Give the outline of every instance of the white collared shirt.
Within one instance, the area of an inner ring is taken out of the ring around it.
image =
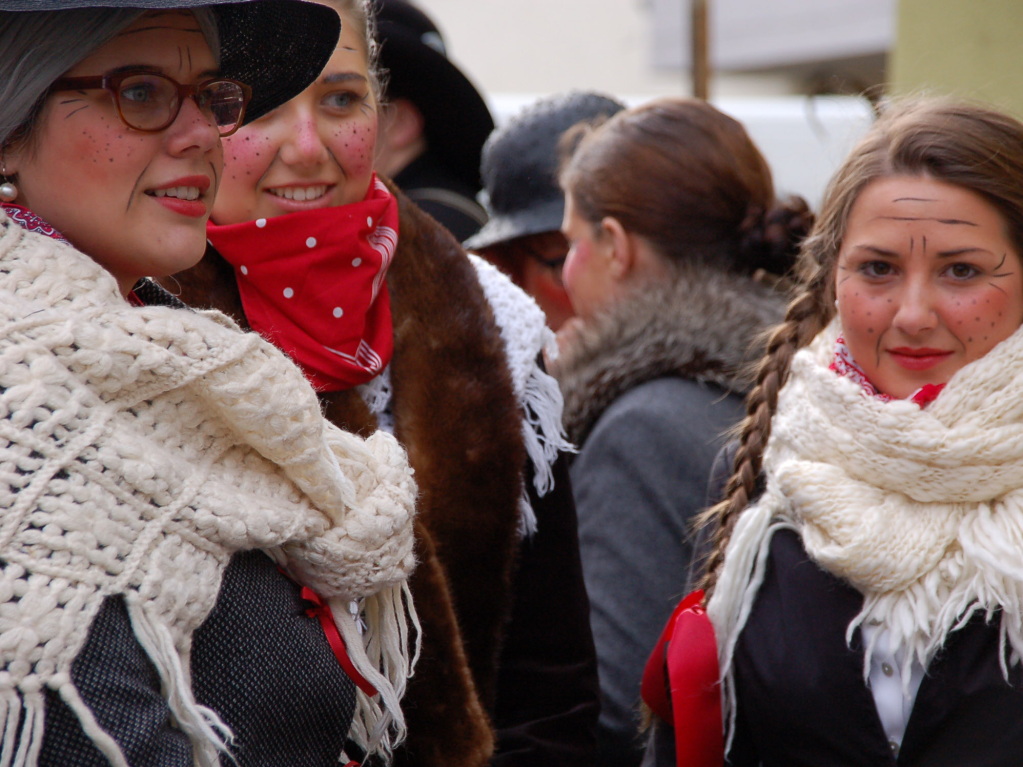
[[[869,672],[868,684],[873,696],[879,717],[893,754],[897,756],[903,740],[915,699],[924,675],[924,668],[915,660],[910,664],[907,679],[903,667],[906,657],[906,648],[892,648],[887,630],[880,626],[863,624],[862,631],[865,648],[875,641]]]

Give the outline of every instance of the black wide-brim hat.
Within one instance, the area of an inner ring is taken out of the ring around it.
[[[253,97],[246,110],[245,121],[249,123],[296,96],[317,78],[335,51],[340,33],[340,18],[332,8],[300,0],[0,0],[0,12],[52,11],[93,8],[134,8],[152,10],[210,7],[217,20],[221,49],[221,71],[224,76],[238,80],[252,87]]]
[[[459,180],[478,191],[481,187],[480,162],[482,147],[494,127],[494,121],[485,100],[464,73],[448,59],[444,42],[434,22],[417,7],[403,0],[373,0],[380,51],[380,64],[387,73],[387,95],[388,99],[405,98],[414,103],[424,116],[426,138],[430,148]]]

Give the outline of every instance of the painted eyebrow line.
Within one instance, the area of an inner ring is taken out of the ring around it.
[[[368,82],[367,77],[355,72],[342,72],[329,74],[320,79],[320,82],[324,84],[329,84],[353,81],[354,80]]]
[[[950,225],[961,225],[975,227],[979,226],[975,222],[959,219],[948,219],[929,217],[899,216],[881,216],[877,218],[881,220],[904,221],[934,221],[938,223]]]
[[[123,66],[117,67],[105,73],[107,75],[111,75],[120,74],[124,72],[133,72],[157,74],[164,74],[162,68],[157,66],[141,64],[128,64]],[[204,78],[219,77],[221,74],[220,69],[214,68],[205,70],[199,73],[199,76]]]
[[[856,250],[868,251],[875,254],[896,258],[899,256],[898,252],[886,249],[879,246],[867,244],[861,244],[854,246]]]
[[[937,252],[936,256],[940,258],[952,258],[971,253],[992,254],[993,252],[984,248],[967,246],[966,247]],[[892,258],[899,258],[900,254],[896,251],[889,250],[879,246],[868,244],[861,244],[854,246],[856,250],[861,250]]]
[[[900,198],[896,198],[892,201],[895,202],[910,201],[917,202],[934,202],[937,200],[930,198],[902,197]]]
[[[152,25],[122,32],[118,36],[120,37],[149,31],[170,29],[189,33],[202,34],[201,29],[197,27],[195,28],[184,29],[177,27],[166,25]]]
[[[936,255],[940,258],[948,258],[972,253],[985,254],[993,254],[993,252],[987,249],[979,247],[966,246],[961,248],[937,252]]]

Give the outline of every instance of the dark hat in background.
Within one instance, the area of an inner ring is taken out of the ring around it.
[[[248,84],[253,89],[253,98],[246,111],[246,122],[256,119],[299,94],[319,75],[336,48],[340,32],[340,19],[332,8],[298,0],[0,0],[0,20],[5,12],[51,11],[92,8],[180,9],[210,7],[216,17],[221,47],[221,71],[223,75]]]
[[[485,187],[480,197],[490,217],[482,229],[464,243],[466,248],[479,250],[514,238],[561,229],[565,201],[557,179],[559,165],[558,142],[566,130],[581,122],[596,122],[625,109],[624,104],[606,95],[588,91],[573,91],[542,99],[527,107],[491,134],[484,147],[482,158],[482,176]]]
[[[436,25],[423,11],[405,0],[373,0],[380,51],[380,64],[385,71],[386,99],[404,98],[414,103],[423,115],[427,142],[431,150],[458,179],[476,191],[480,188],[480,158],[483,145],[495,125],[486,102],[472,83],[448,58],[444,41]]]

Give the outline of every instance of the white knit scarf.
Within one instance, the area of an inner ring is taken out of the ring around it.
[[[554,488],[553,467],[562,452],[575,452],[576,448],[567,440],[562,420],[564,401],[558,382],[539,365],[540,355],[557,356],[557,346],[554,334],[546,324],[546,317],[534,300],[494,266],[474,254],[468,254],[501,335],[514,390],[523,412],[522,437],[533,468],[533,484],[538,496],[542,497]],[[393,432],[394,420],[391,410],[392,387],[389,367],[380,375],[357,388],[382,429]],[[519,534],[525,537],[535,534],[538,524],[527,488],[524,484],[519,506],[520,515]]]
[[[0,582],[0,763],[32,766],[38,757],[44,722],[44,686],[56,690],[78,716],[85,731],[113,765],[128,766],[117,744],[101,729],[71,682],[70,668],[105,597],[122,594],[137,637],[159,671],[166,698],[180,728],[192,739],[197,765],[215,765],[226,743],[217,714],[197,705],[190,688],[188,661],[192,633],[214,606],[225,566],[236,551],[263,549],[329,603],[356,668],[380,691],[372,700],[359,691],[354,733],[368,749],[386,751],[405,729],[398,703],[410,670],[407,620],[416,621],[405,580],[414,564],[412,526],[415,486],[403,452],[391,436],[378,434],[365,441],[332,427],[322,419],[316,396],[297,368],[256,334],[243,334],[223,315],[160,307],[131,307],[119,294],[113,276],[70,246],[27,231],[0,216],[0,558],[5,563]],[[354,617],[347,607],[359,600],[362,614]]]
[[[1023,330],[1018,331],[982,358],[960,370],[926,410],[909,401],[884,402],[864,394],[862,386],[827,369],[839,329],[836,322],[793,358],[790,376],[781,392],[764,461],[766,493],[740,516],[726,550],[725,563],[708,608],[718,639],[726,719],[731,732],[736,705],[731,674],[733,651],[760,587],[772,533],[783,527],[797,530],[811,559],[864,594],[863,608],[848,627],[847,638],[865,621],[879,621],[905,656],[906,670],[915,660],[925,668],[949,635],[979,610],[989,617],[1000,610],[1002,673],[1023,656],[1023,445]],[[865,650],[865,677],[875,647]]]

